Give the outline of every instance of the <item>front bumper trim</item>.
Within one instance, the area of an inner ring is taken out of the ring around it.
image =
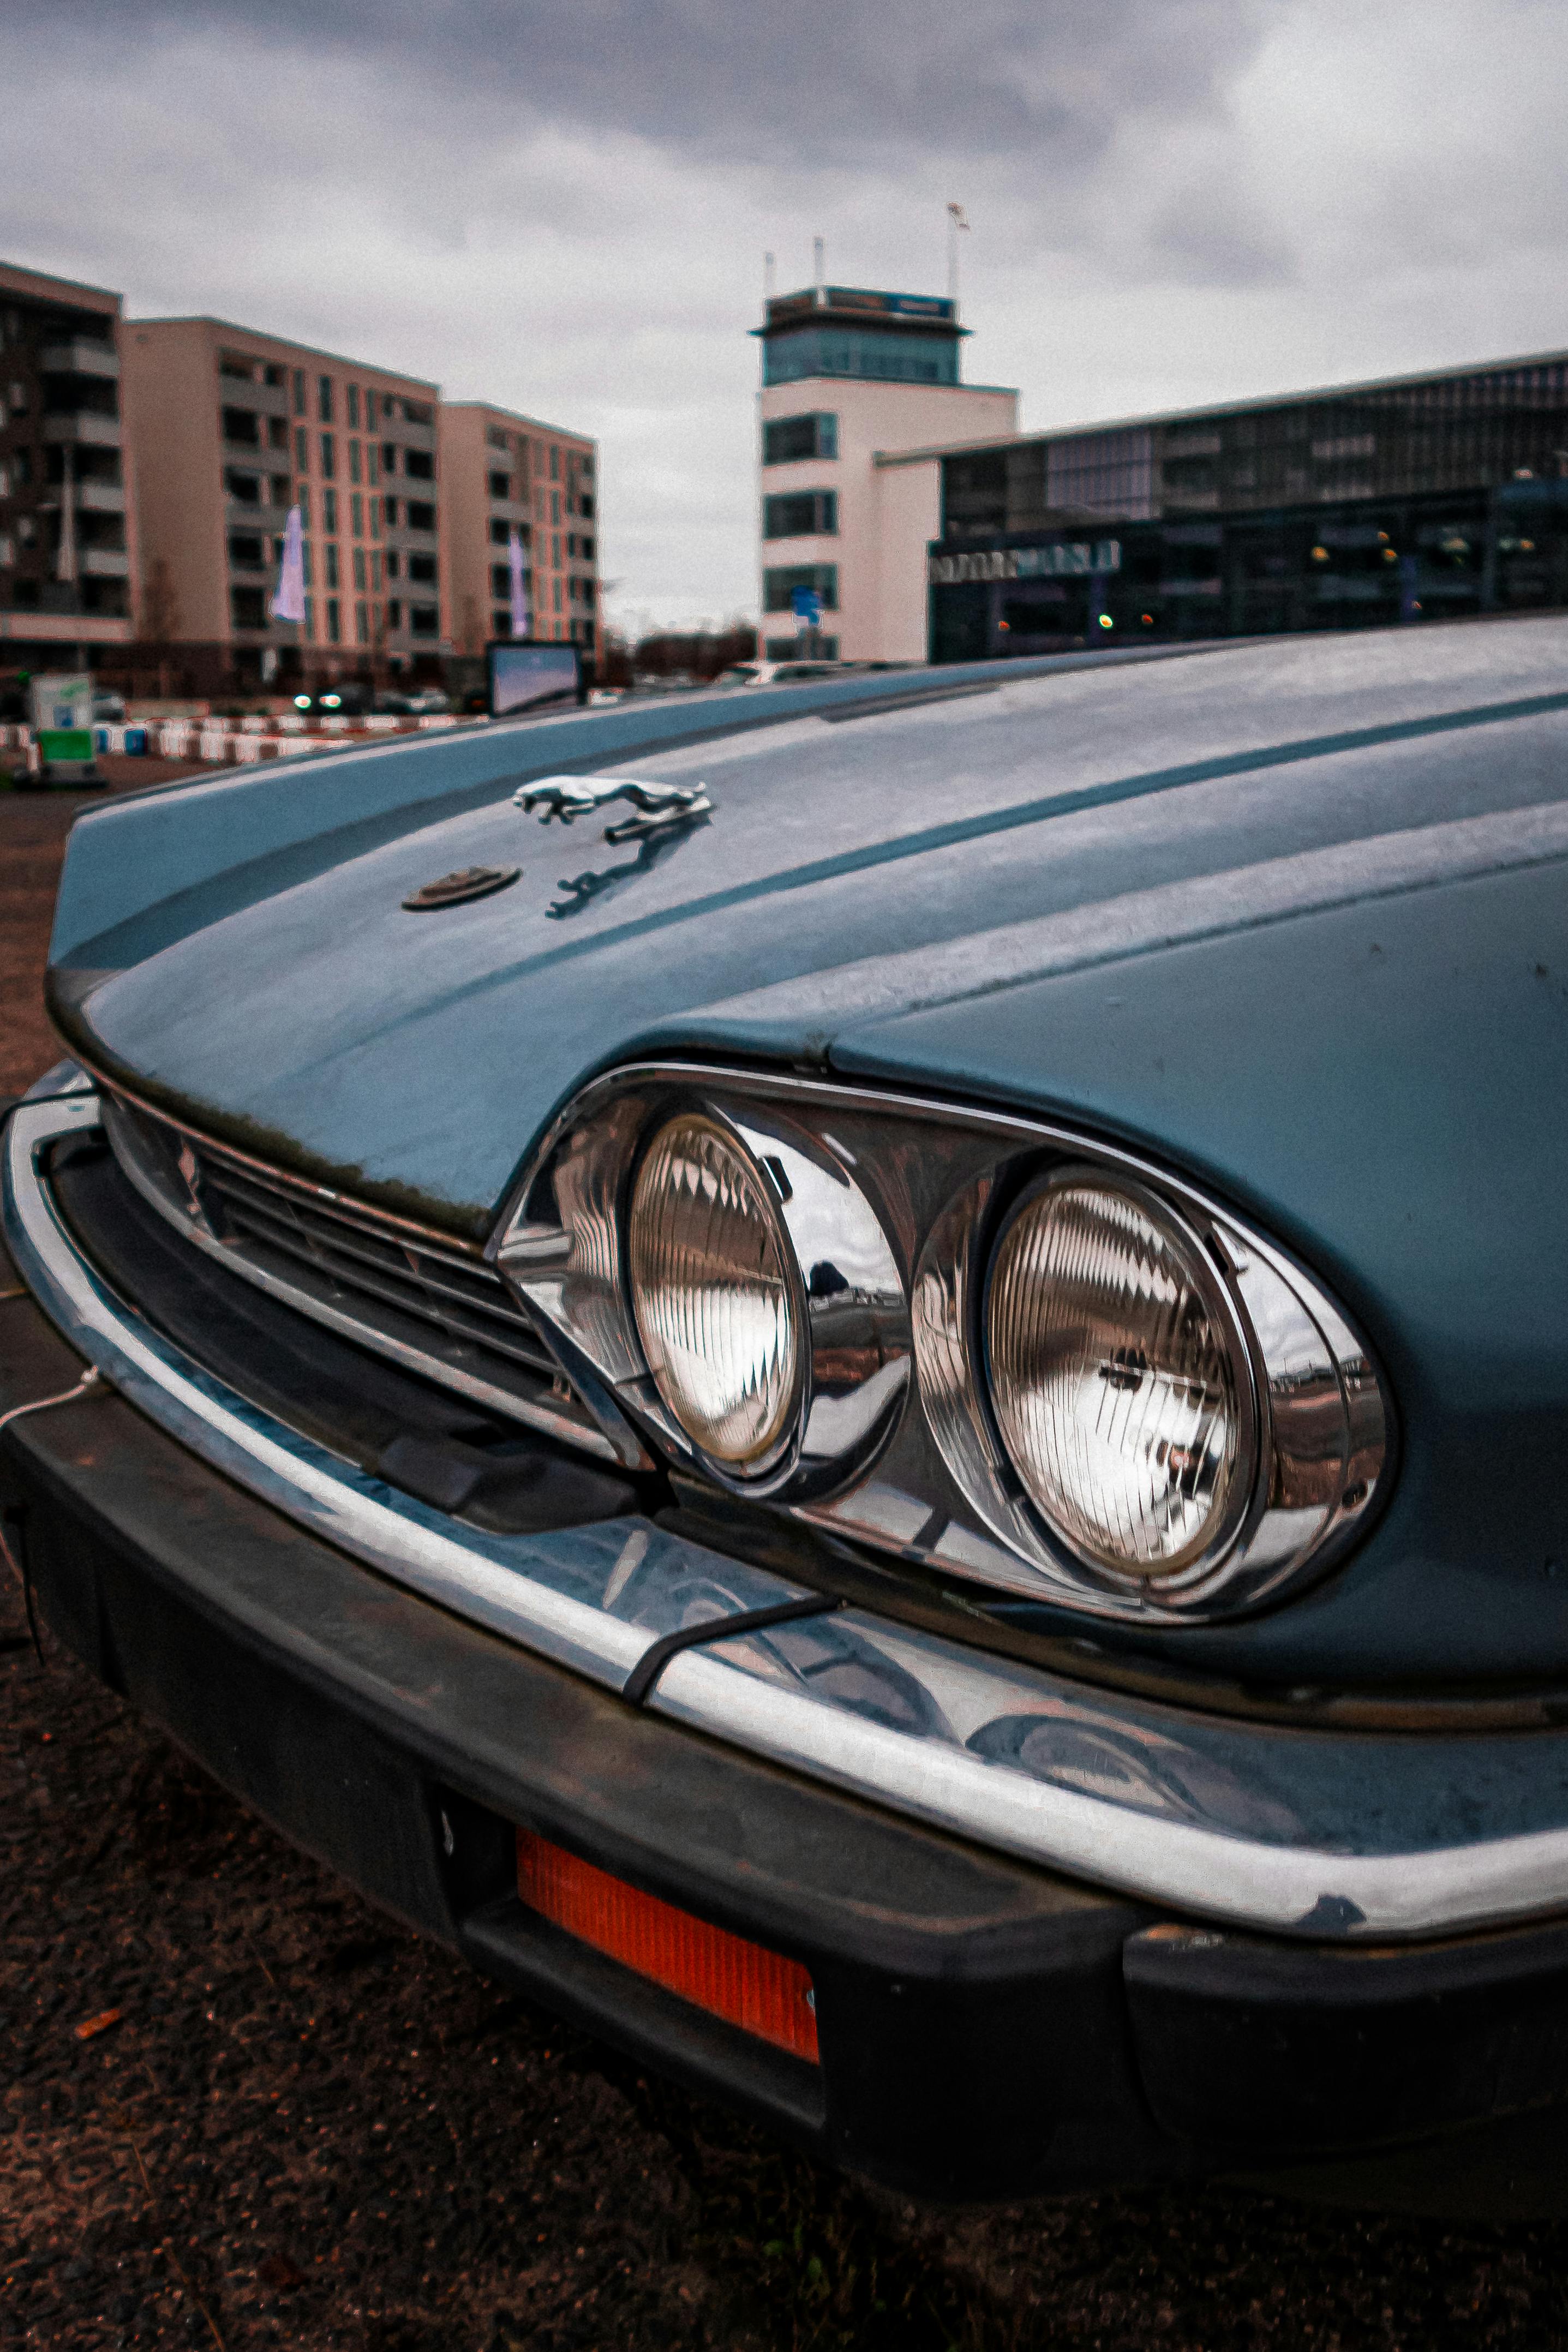
[[[1568,1906],[1568,1735],[1546,1731],[1523,1741],[1390,1738],[1304,1733],[1198,1717],[1082,1686],[851,1609],[683,1650],[662,1670],[648,1711],[984,1846],[1204,1917],[1321,1941],[1431,1937],[1542,1916]],[[76,1244],[47,1181],[49,1150],[100,1126],[96,1097],[76,1095],[24,1102],[8,1121],[5,1163],[5,1234],[20,1276],[68,1344],[131,1403],[196,1456],[339,1550],[454,1612],[620,1694],[652,1644],[701,1615],[745,1614],[807,1597],[801,1587],[630,1517],[543,1536],[496,1537],[441,1513],[348,1464],[254,1405],[174,1346],[112,1291]],[[1465,1800],[1486,1833],[1455,1837],[1457,1745],[1465,1750]]]

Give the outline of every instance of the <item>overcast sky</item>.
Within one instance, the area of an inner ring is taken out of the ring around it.
[[[1560,0],[301,0],[120,5],[9,0],[0,18],[4,257],[122,290],[132,316],[207,311],[438,380],[449,396],[482,396],[599,437],[603,453],[602,560],[611,614],[634,626],[718,617],[754,608],[754,396],[764,249],[777,253],[780,290],[810,281],[812,236],[825,236],[831,280],[927,292],[945,290],[944,203],[967,205],[963,290],[970,381],[1018,385],[1030,428],[1568,344],[1563,91],[1568,87],[1568,12]]]

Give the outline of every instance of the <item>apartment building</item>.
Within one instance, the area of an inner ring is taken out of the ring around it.
[[[409,672],[448,647],[441,597],[437,385],[212,318],[136,320],[123,330],[125,409],[142,541],[144,636],[203,655],[213,672],[252,684],[295,673],[375,667]],[[289,509],[298,503],[305,530],[306,614],[302,623],[274,621],[269,611]]]
[[[511,635],[510,541],[514,529],[521,543],[530,634],[541,637],[576,642],[592,653],[600,640],[596,445],[506,409],[474,402],[442,403],[439,415],[443,572],[447,588],[449,630],[458,652],[477,655],[489,639]]]
[[[767,300],[763,326],[752,331],[763,343],[760,440],[761,596],[763,647],[769,658],[786,658],[802,650],[826,658],[922,660],[927,644],[924,550],[941,524],[938,486],[931,471],[889,473],[877,463],[880,456],[948,440],[1014,434],[1017,425],[1017,392],[961,383],[962,327],[954,302],[941,298],[822,285]],[[791,612],[797,590],[815,590],[822,609],[819,627],[803,640]]]
[[[136,551],[134,511],[127,493],[121,409],[121,297],[115,293],[0,263],[0,669],[80,668],[101,663],[132,637]]]

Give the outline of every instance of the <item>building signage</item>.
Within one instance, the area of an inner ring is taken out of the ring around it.
[[[967,582],[1008,581],[1041,577],[1093,576],[1118,572],[1121,565],[1121,542],[1113,539],[1094,542],[1056,542],[1039,546],[929,557],[927,576],[931,584],[952,584]]]

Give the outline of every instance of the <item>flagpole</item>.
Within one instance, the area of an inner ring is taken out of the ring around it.
[[[951,201],[946,206],[948,220],[948,293],[956,315],[959,300],[960,280],[959,252],[959,234],[970,228],[963,206]]]

